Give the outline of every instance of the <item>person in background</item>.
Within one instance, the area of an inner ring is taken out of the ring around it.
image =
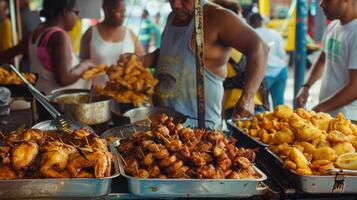
[[[296,103],[299,108],[305,106],[309,96],[309,89],[316,81],[322,77],[322,83],[320,91],[320,103],[313,108],[316,112],[328,112],[334,117],[340,112],[344,114],[347,119],[357,122],[357,94],[356,90],[357,86],[357,15],[357,0],[321,0],[320,5],[328,20],[333,20],[326,29],[323,37],[321,47],[322,51],[317,61],[314,65],[305,83],[296,96]]]
[[[22,38],[25,38],[30,36],[30,35],[36,28],[41,22],[40,17],[37,12],[31,11],[29,7],[29,0],[22,0],[20,1],[19,1],[21,20],[21,32]],[[30,71],[30,62],[29,57],[27,52],[26,51],[23,55],[20,65],[20,69],[23,71]]]
[[[206,126],[212,128],[220,128],[222,120],[221,116],[223,95],[224,93],[223,82],[227,73],[227,69],[226,65],[231,54],[231,49],[235,48],[247,56],[247,64],[246,83],[243,88],[243,92],[241,97],[235,105],[233,116],[237,118],[249,117],[253,115],[254,111],[254,97],[264,76],[267,57],[269,49],[260,37],[235,14],[215,4],[206,1],[203,6],[203,31],[205,35],[204,42],[205,47],[204,52],[204,59],[205,71],[204,75],[205,87],[205,119],[214,122],[215,127],[206,122]],[[162,37],[160,48],[153,52],[140,58],[144,66],[148,67],[152,66],[156,66],[156,76],[159,80],[155,93],[155,101],[156,105],[173,109],[186,115],[192,118],[197,118],[197,101],[196,78],[195,74],[196,68],[194,18],[194,0],[170,0],[170,4],[172,11],[169,16]],[[190,126],[198,126],[196,121],[190,121]],[[225,23],[221,22],[223,18]]]
[[[224,88],[223,109],[222,115],[226,119],[231,119],[232,117],[234,107],[236,102],[238,101],[242,94],[245,81],[247,59],[242,53],[233,48],[229,60],[227,64],[227,76],[223,84]],[[267,84],[265,80],[263,80],[259,88],[257,93],[254,98],[255,109],[255,113],[263,112],[264,111],[269,110],[270,105],[269,102],[269,93],[267,88]],[[239,16],[241,16],[242,9],[240,5],[236,1],[230,0],[213,0],[213,2],[233,12]]]
[[[124,26],[125,14],[126,9],[125,0],[103,0],[103,8],[105,16],[104,21],[96,25],[89,28],[82,37],[81,43],[80,58],[83,59],[91,59],[96,65],[103,64],[109,66],[117,63],[119,56],[124,53],[134,53],[138,55],[143,55],[144,51],[133,31]],[[105,85],[107,80],[107,75],[101,75],[103,76],[94,77],[92,81],[92,85]]]
[[[46,94],[50,94],[54,90],[65,88],[86,88],[88,87],[85,81],[80,78],[83,72],[94,65],[88,60],[80,62],[74,54],[73,49],[67,31],[71,31],[75,25],[78,18],[79,12],[75,0],[43,0],[43,10],[39,13],[47,20],[41,24],[34,30],[29,43],[29,52],[31,64],[31,71],[40,75],[36,85],[38,89]]]
[[[267,82],[268,86],[272,99],[273,107],[284,104],[284,97],[286,85],[287,84],[288,72],[286,61],[286,53],[284,49],[284,40],[282,36],[277,31],[268,28],[262,27],[262,23],[263,19],[259,13],[251,13],[248,18],[248,23],[254,28],[256,32],[270,47],[270,49],[266,71],[265,78]]]
[[[29,4],[29,0],[21,0],[19,2],[21,18],[21,28],[22,38],[26,37],[28,35],[34,30],[35,30],[37,26],[41,23],[40,17],[37,12],[33,11],[30,10]]]
[[[161,33],[160,29],[156,26],[156,24],[152,22],[149,18],[149,12],[145,9],[144,8],[142,15],[142,23],[139,35],[139,39],[141,44],[143,45],[145,52],[145,53],[149,53],[150,49],[151,46],[155,46],[155,48],[158,48],[160,44],[161,40]]]
[[[0,51],[3,51],[13,46],[12,36],[11,23],[10,19],[8,17],[8,5],[6,0],[0,0]],[[1,65],[1,61],[0,63]]]

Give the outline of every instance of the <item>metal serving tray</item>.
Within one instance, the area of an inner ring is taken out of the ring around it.
[[[294,184],[296,188],[304,192],[309,193],[321,194],[332,193],[357,193],[357,176],[347,175],[342,174],[330,175],[313,175],[307,176],[298,174],[294,171],[283,167],[283,161],[273,152],[270,149],[266,148],[265,149],[273,158],[277,165],[281,166],[283,174],[288,178],[290,182]]]
[[[255,171],[259,174],[259,178],[255,179],[243,179],[239,180],[231,179],[142,179],[136,178],[126,175],[123,166],[121,159],[117,159],[120,168],[120,172],[126,179],[127,177],[130,192],[137,196],[153,198],[167,198],[204,197],[214,197],[219,198],[228,197],[245,198],[262,194],[268,189],[259,183],[267,179],[266,175],[254,166]],[[126,137],[130,137],[134,129],[138,131],[144,131],[149,129],[149,127],[142,125],[125,125],[127,126],[116,127],[105,132],[101,137],[105,138],[109,136],[114,136],[121,138],[121,133]]]
[[[230,119],[228,120],[227,121],[228,127],[236,133],[237,133],[239,137],[243,137],[247,138],[258,145],[258,146],[262,147],[266,147],[269,145],[264,143],[263,142],[258,140],[253,137],[252,137],[243,131],[243,130],[236,126],[236,124],[232,121],[234,120]]]
[[[26,179],[4,180],[0,180],[0,198],[10,199],[31,198],[59,198],[100,197],[104,196],[110,193],[111,189],[112,179],[119,176],[120,172],[119,167],[116,156],[114,156],[114,170],[113,175],[108,177],[102,178],[73,178],[39,179]],[[39,128],[44,128],[46,123],[43,123],[36,127]],[[116,151],[114,147],[110,147],[110,152]],[[45,128],[45,130],[55,130],[53,129],[49,129]]]

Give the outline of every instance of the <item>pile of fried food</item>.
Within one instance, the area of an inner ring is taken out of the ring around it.
[[[107,73],[109,80],[105,87],[101,86],[96,86],[96,91],[100,93],[114,98],[117,102],[122,103],[132,103],[135,105],[139,105],[146,101],[148,101],[150,96],[154,93],[154,89],[158,82],[158,80],[153,77],[149,70],[145,68],[135,55],[131,55],[128,59],[122,57],[119,61],[117,65],[114,65],[107,69]]]
[[[269,145],[269,149],[279,156],[283,160],[286,167],[303,175],[320,175],[325,174],[330,170],[334,168],[357,170],[357,126],[346,119],[340,112],[335,119],[326,113],[310,111],[301,108],[294,110],[285,105],[275,107],[274,112],[269,112],[258,114],[249,121],[237,121],[235,124],[252,137]]]
[[[155,127],[151,127],[150,131],[133,133],[131,138],[125,138],[121,139],[118,149],[124,163],[124,170],[128,175],[140,178],[155,178],[164,179],[168,178],[191,179],[195,178],[202,179],[252,179],[258,176],[253,167],[253,163],[255,159],[255,150],[241,148],[237,148],[235,139],[228,140],[221,132],[215,131],[209,131],[197,129],[185,128],[180,124],[174,124],[171,119],[165,115],[160,115],[160,123]]]
[[[23,81],[17,76],[15,72],[11,71],[8,70],[2,67],[0,67],[0,84],[7,84],[5,85],[13,84],[18,85],[23,84]],[[35,74],[29,73],[22,73],[23,76],[32,84],[33,84],[36,82],[36,78]]]
[[[0,148],[0,179],[42,178],[101,178],[111,176],[112,154],[108,151],[107,142],[95,135],[90,133],[84,129],[80,129],[70,134],[66,133],[61,133],[53,131],[43,131],[34,129],[30,129],[18,134],[12,132],[6,137],[2,134],[3,139]]]
[[[105,64],[102,64],[100,65],[87,70],[82,74],[82,78],[85,80],[88,80],[96,76],[102,75],[106,73],[107,67]]]

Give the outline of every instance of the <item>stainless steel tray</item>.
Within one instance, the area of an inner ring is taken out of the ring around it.
[[[237,136],[242,136],[247,138],[258,145],[262,147],[266,147],[269,145],[264,143],[263,142],[258,140],[253,137],[252,137],[246,133],[238,127],[236,125],[233,121],[234,120],[230,119],[228,120],[227,121],[228,127],[231,127],[231,129],[235,129],[235,132],[239,135]]]
[[[125,173],[121,159],[117,159],[120,168],[120,172],[126,179],[127,177],[130,192],[137,196],[153,198],[168,198],[207,197],[214,197],[218,198],[229,197],[244,198],[263,194],[267,188],[259,183],[267,179],[266,175],[254,166],[255,171],[258,173],[260,178],[254,179],[243,179],[239,180],[229,179],[141,179],[128,176]],[[150,127],[137,125],[128,125],[114,128],[105,132],[101,137],[105,138],[109,136],[113,136],[122,137],[121,132],[126,137],[130,136],[134,129],[139,130],[148,130]]]
[[[264,149],[274,158],[276,163],[282,167],[282,172],[290,181],[290,182],[294,184],[296,188],[304,192],[309,193],[319,194],[334,193],[357,193],[357,176],[345,175],[341,174],[333,175],[313,175],[307,176],[298,174],[294,171],[283,167],[283,161],[273,152],[267,148]]]
[[[46,179],[26,179],[4,180],[0,180],[0,199],[4,198],[7,199],[34,198],[62,198],[97,197],[101,197],[106,195],[110,193],[111,189],[112,179],[116,177],[120,174],[119,166],[117,160],[117,156],[114,156],[114,173],[112,176],[103,178],[68,178]],[[116,155],[115,151],[115,147],[110,147],[110,151]],[[44,129],[47,130],[52,130],[50,129]]]

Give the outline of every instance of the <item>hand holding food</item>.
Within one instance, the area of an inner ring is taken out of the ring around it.
[[[96,76],[102,75],[106,73],[107,66],[103,64],[100,65],[92,68],[91,68],[87,70],[82,74],[82,78],[85,80],[88,80]]]
[[[146,101],[148,101],[150,96],[154,93],[154,89],[158,82],[158,80],[154,78],[148,69],[144,68],[142,64],[138,59],[137,55],[131,55],[130,58],[127,56],[122,56],[117,65],[114,65],[107,69],[107,73],[109,80],[105,87],[97,86],[96,89],[99,93],[112,97],[118,102],[123,103],[133,103],[134,105],[138,105]]]

